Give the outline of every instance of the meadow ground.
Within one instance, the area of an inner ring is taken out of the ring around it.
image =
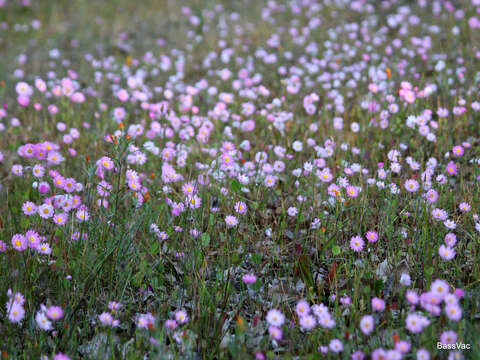
[[[0,356],[4,359],[367,359],[480,359],[480,93],[480,0],[446,1],[294,0],[182,1],[166,0],[66,1],[0,0]]]

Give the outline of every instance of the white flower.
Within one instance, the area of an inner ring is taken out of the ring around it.
[[[410,286],[411,284],[411,279],[409,274],[404,273],[401,275],[400,282],[401,284],[405,286]]]
[[[293,142],[292,147],[294,151],[298,152],[302,151],[303,147],[303,146],[302,142],[298,141],[299,140]]]

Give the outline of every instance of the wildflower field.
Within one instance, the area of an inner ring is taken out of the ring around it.
[[[0,359],[328,359],[377,360],[480,359],[480,0],[170,0],[114,1],[0,0]]]

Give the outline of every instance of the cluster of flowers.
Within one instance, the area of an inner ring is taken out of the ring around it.
[[[12,236],[11,243],[13,248],[18,251],[24,251],[28,248],[36,251],[41,254],[47,255],[51,254],[51,249],[49,243],[45,242],[45,236],[40,236],[37,232],[33,230],[29,230],[24,234],[16,234]],[[5,249],[5,244],[0,241],[0,249]]]
[[[101,313],[98,317],[101,324],[106,326],[117,327],[120,323],[120,321],[114,318],[114,315],[118,312],[121,307],[121,304],[117,302],[113,301],[110,301],[108,305],[108,310],[109,308],[110,312],[105,312]]]

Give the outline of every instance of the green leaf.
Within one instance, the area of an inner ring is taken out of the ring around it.
[[[241,191],[241,187],[242,187],[240,183],[237,179],[233,179],[230,184],[232,191],[237,192],[235,193],[240,193]]]
[[[341,250],[339,246],[337,245],[336,245],[332,247],[332,253],[334,256],[338,256],[339,255]]]
[[[203,233],[201,236],[201,238],[202,246],[207,247],[210,243],[210,237],[208,233]]]
[[[260,264],[262,259],[262,256],[261,255],[257,253],[253,253],[251,257],[253,263],[258,264]]]

